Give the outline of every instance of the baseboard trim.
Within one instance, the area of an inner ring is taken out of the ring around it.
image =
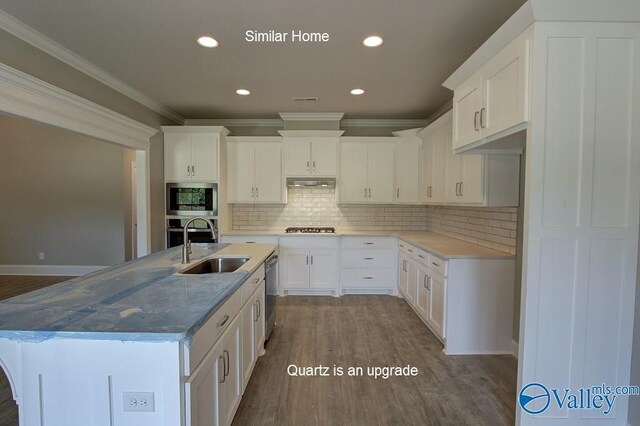
[[[37,276],[79,276],[94,272],[109,267],[107,266],[96,266],[74,265],[0,265],[0,275],[14,275]]]
[[[517,341],[513,340],[512,339],[511,348],[511,354],[517,359],[518,359],[519,349],[519,344]]]

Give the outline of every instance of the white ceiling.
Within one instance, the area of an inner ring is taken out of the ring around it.
[[[276,118],[278,112],[345,112],[345,118],[425,118],[448,101],[453,94],[441,86],[443,81],[512,14],[523,4],[523,0],[203,0],[0,0],[1,9],[160,103],[187,118]],[[244,40],[245,30],[329,32],[330,42],[315,44],[289,43],[249,43]],[[366,49],[361,44],[362,38],[373,33],[383,35],[385,42],[379,49]],[[203,33],[211,34],[221,43],[217,49],[203,49],[194,40]],[[292,102],[291,97],[319,96],[319,103],[302,105]],[[354,87],[364,88],[367,92],[358,98],[348,93]],[[235,95],[236,88],[247,88],[253,93],[249,96]]]

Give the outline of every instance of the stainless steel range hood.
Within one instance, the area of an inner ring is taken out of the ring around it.
[[[316,188],[335,188],[336,184],[335,178],[317,178],[307,177],[305,178],[287,178],[287,186],[290,187]]]

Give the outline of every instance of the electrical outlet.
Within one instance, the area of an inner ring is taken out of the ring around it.
[[[123,392],[123,412],[155,412],[154,396],[154,392]]]
[[[38,254],[38,258],[39,260],[43,260],[45,259],[45,255],[44,252],[39,252]]]

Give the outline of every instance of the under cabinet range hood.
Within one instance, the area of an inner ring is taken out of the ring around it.
[[[335,188],[336,184],[335,178],[287,178],[287,187],[317,188]]]

